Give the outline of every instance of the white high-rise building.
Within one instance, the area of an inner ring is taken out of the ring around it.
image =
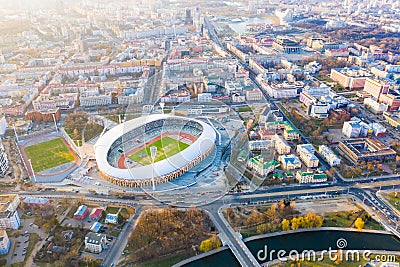
[[[0,173],[4,175],[7,170],[9,165],[9,161],[3,145],[4,144],[0,143]]]

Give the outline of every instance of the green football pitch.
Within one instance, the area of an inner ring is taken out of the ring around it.
[[[144,166],[152,163],[150,149],[151,146],[157,146],[157,151],[154,163],[163,160],[176,154],[188,147],[189,145],[179,141],[170,137],[164,137],[148,145],[142,149],[132,154],[128,158]]]
[[[25,151],[28,157],[31,161],[33,168],[35,172],[40,172],[63,164],[74,161],[74,156],[62,140],[61,138],[57,138],[52,140],[40,143],[30,146],[24,148]]]

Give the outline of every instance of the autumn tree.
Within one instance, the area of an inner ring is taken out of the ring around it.
[[[354,224],[356,228],[360,231],[363,229],[365,222],[361,219],[363,218],[357,218]]]
[[[212,250],[213,246],[213,245],[210,239],[207,239],[202,241],[199,247],[199,250],[203,252],[207,252],[211,250]]]
[[[285,219],[283,219],[281,224],[282,228],[282,231],[286,231],[290,230],[290,224],[289,220]]]

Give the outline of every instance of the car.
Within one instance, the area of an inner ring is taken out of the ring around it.
[[[33,223],[30,223],[29,226],[33,226]]]
[[[17,253],[15,253],[14,256],[17,256]]]

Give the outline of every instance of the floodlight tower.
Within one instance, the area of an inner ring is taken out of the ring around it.
[[[55,115],[53,112],[52,115],[55,127],[56,131],[58,132],[57,122],[56,121]]]
[[[164,102],[160,102],[159,104],[162,110],[162,114],[164,114],[164,109],[165,103]]]
[[[28,159],[32,172],[35,183],[36,183],[36,177],[35,172],[33,168],[33,166],[31,160],[32,159]]]
[[[155,182],[154,178],[155,180],[154,173],[154,161],[156,156],[157,148],[156,146],[152,146],[151,145],[150,150],[152,161],[152,183],[153,191],[155,191]]]

